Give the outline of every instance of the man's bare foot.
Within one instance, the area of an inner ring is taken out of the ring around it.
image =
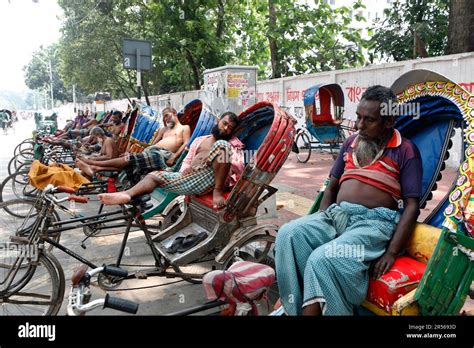
[[[213,208],[216,209],[220,209],[224,207],[226,202],[225,203],[225,199],[222,193],[222,190],[214,189],[213,194]]]
[[[82,174],[86,176],[90,179],[93,178],[94,174],[94,171],[91,166],[90,166],[84,162],[79,159],[77,159],[76,162],[76,166],[80,169]]]
[[[131,197],[128,193],[124,192],[118,192],[114,193],[109,193],[99,194],[98,197],[101,202],[106,205],[125,204],[129,203],[131,201]]]

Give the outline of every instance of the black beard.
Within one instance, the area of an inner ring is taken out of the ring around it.
[[[119,121],[113,121],[113,124],[116,125],[120,125],[121,124],[121,120],[117,120]]]
[[[212,128],[211,133],[217,141],[218,140],[225,140],[227,141],[231,139],[232,138],[232,134],[228,135],[225,135],[221,133],[218,127],[218,125],[216,125]]]

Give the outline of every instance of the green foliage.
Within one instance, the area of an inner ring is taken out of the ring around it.
[[[261,78],[267,78],[271,76],[271,65],[268,40],[275,40],[277,51],[277,64],[281,66],[280,76],[287,76],[360,66],[365,62],[363,50],[367,43],[361,38],[361,30],[351,28],[351,13],[364,6],[359,2],[355,2],[352,7],[341,7],[334,10],[328,5],[319,0],[313,4],[301,3],[293,1],[273,0],[276,14],[276,25],[272,28],[269,18],[268,1],[257,0],[248,2],[249,6],[241,5],[240,16],[235,16],[236,24],[242,35],[235,52],[237,63],[258,65]]]
[[[134,95],[135,87],[135,72],[122,68],[122,38],[151,40],[153,52],[153,71],[142,73],[142,86],[149,95],[201,88],[204,70],[228,64],[257,65],[260,78],[287,76],[364,65],[363,49],[366,45],[359,30],[351,28],[351,12],[362,6],[358,1],[351,8],[345,7],[332,10],[329,5],[317,0],[310,4],[284,0],[153,0],[113,0],[85,0],[81,1],[57,0],[64,12],[62,35],[59,45],[60,73],[67,86],[74,83],[86,93],[109,90],[115,98]],[[274,4],[275,21],[270,21],[269,4]]]
[[[427,52],[429,56],[436,56],[444,54],[447,44],[449,0],[408,0],[406,1],[394,1],[391,8],[385,10],[385,18],[378,21],[373,29],[375,33],[371,41],[371,48],[375,54],[381,57],[392,59],[396,61],[411,59],[415,58],[413,54],[414,37],[415,33],[419,36],[424,43]]]
[[[53,87],[53,93],[54,99],[64,101],[71,100],[71,93],[66,88],[58,72],[59,64],[58,44],[54,44],[46,48],[41,47],[38,51],[34,52],[31,61],[23,68],[25,72],[25,83],[30,89],[42,91],[46,90],[49,97],[50,93],[50,66],[49,64],[51,60]]]

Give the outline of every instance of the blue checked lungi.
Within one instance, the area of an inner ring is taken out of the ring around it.
[[[156,171],[149,174],[159,178],[164,184],[159,187],[179,195],[198,195],[207,193],[212,190],[215,184],[215,179],[212,165],[205,165],[201,168],[195,169],[190,173],[184,175],[179,172]],[[206,161],[211,164],[220,153],[221,150],[226,150],[228,154],[231,154],[231,146],[227,141],[219,140],[213,144]]]
[[[129,180],[138,179],[138,181],[141,174],[146,174],[154,170],[164,169],[167,168],[166,160],[167,160],[174,154],[167,149],[150,146],[140,153],[128,153],[126,158],[128,163],[123,169]]]
[[[278,286],[283,306],[289,315],[301,315],[303,304],[319,302],[325,315],[352,315],[354,307],[360,305],[366,297],[369,277],[368,270],[371,262],[382,256],[400,218],[399,212],[384,208],[370,209],[358,204],[343,202],[339,205],[333,204],[323,212],[318,212],[292,221],[281,227],[277,235],[275,253]]]

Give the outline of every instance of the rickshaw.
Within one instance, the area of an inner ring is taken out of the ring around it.
[[[346,138],[345,130],[350,134],[354,131],[353,127],[345,125],[344,126],[342,116],[344,109],[344,92],[339,84],[334,83],[332,84],[319,84],[309,88],[304,93],[305,121],[306,129],[298,129],[295,142],[298,148],[297,155],[298,162],[305,163],[310,159],[312,149],[316,148],[323,149],[328,149],[333,157],[336,158],[340,147]]]
[[[0,120],[0,128],[2,128],[5,135],[6,133],[7,135],[9,127],[10,128],[13,128],[13,120],[12,116],[13,116],[11,111],[7,109],[1,109],[0,112],[1,117]]]
[[[370,279],[366,300],[357,310],[358,314],[395,315],[458,315],[474,278],[473,262],[474,258],[474,245],[469,200],[472,199],[471,186],[473,181],[474,159],[473,153],[474,135],[473,129],[474,113],[474,97],[456,83],[437,73],[427,70],[413,70],[399,77],[390,88],[397,94],[399,102],[414,106],[419,105],[418,112],[406,114],[396,118],[395,126],[403,136],[415,143],[420,151],[423,163],[422,194],[420,202],[421,209],[431,199],[444,170],[456,128],[461,128],[465,134],[462,138],[462,158],[458,178],[453,182],[450,190],[424,221],[417,224],[403,254],[397,257],[391,269],[379,279]],[[309,212],[311,214],[318,210],[324,191],[324,185],[316,198],[315,203]]]
[[[156,263],[156,267],[129,273],[125,279],[152,276],[180,277],[191,282],[200,282],[203,275],[212,267],[226,268],[238,257],[249,261],[266,262],[273,248],[277,226],[269,224],[257,224],[257,207],[277,190],[269,185],[288,157],[293,144],[295,120],[284,111],[271,103],[262,102],[252,106],[239,115],[241,122],[235,133],[245,145],[247,152],[254,155],[246,157],[246,166],[240,178],[231,192],[226,192],[227,204],[223,209],[217,211],[212,208],[212,194],[188,197],[188,204],[185,211],[174,224],[163,230],[152,239],[143,219],[142,212],[147,209],[148,196],[135,197],[132,203],[123,207],[132,220],[144,226],[143,231]],[[4,304],[11,303],[17,307],[43,306],[45,314],[56,314],[60,308],[65,288],[64,272],[56,257],[50,253],[42,246],[49,232],[63,222],[50,224],[50,209],[45,205],[39,215],[41,219],[34,224],[35,231],[26,238],[15,238],[9,243],[3,243],[2,247],[13,252],[7,255],[3,255],[2,268],[5,279],[1,281],[0,294]],[[191,232],[206,233],[206,238],[183,252],[169,253],[167,248],[179,235],[191,236]],[[106,289],[117,285],[125,278],[103,275],[99,280],[99,284]],[[15,300],[24,296],[35,298],[34,294],[38,287],[51,283],[51,294],[39,293],[41,301],[24,299],[19,302]],[[53,202],[55,192],[73,192],[66,189],[55,188],[51,185],[42,193],[46,199]],[[124,249],[127,243],[131,224],[124,235],[117,261],[113,266],[120,267]],[[74,253],[68,254],[94,269],[98,266]],[[37,247],[39,254],[31,255],[21,252],[30,246]],[[60,200],[84,201],[83,197],[69,196]],[[200,269],[192,273],[188,271],[196,266]],[[36,270],[43,271],[36,277]],[[175,272],[169,272],[167,268],[172,268]],[[52,240],[52,245],[60,246]],[[39,267],[36,261],[45,267]]]

